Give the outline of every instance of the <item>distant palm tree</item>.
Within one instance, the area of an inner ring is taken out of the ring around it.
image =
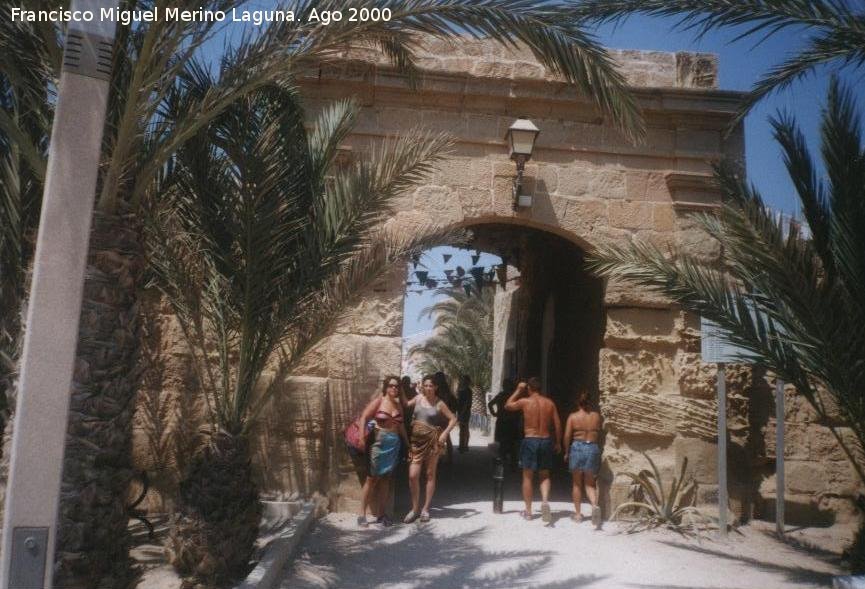
[[[410,357],[417,359],[417,366],[426,373],[444,372],[452,377],[463,375],[469,376],[475,391],[490,391],[491,381],[493,334],[493,307],[495,287],[491,286],[478,290],[475,286],[467,291],[460,286],[453,288],[439,288],[436,294],[447,298],[423,309],[420,314],[435,318],[434,334],[409,350]]]
[[[350,102],[338,102],[323,111],[308,133],[298,98],[293,89],[271,86],[248,96],[183,145],[158,185],[162,196],[149,229],[148,250],[157,285],[170,301],[191,349],[199,386],[207,402],[210,430],[201,453],[195,457],[180,486],[179,512],[169,540],[174,565],[194,583],[220,587],[245,573],[257,534],[261,508],[252,472],[249,434],[263,408],[305,352],[325,335],[355,296],[387,270],[413,253],[440,242],[447,234],[429,227],[407,236],[381,228],[394,198],[424,178],[449,144],[446,138],[412,132],[373,151],[370,158],[336,166],[337,148],[352,128],[358,109]],[[198,78],[168,100],[168,121],[185,119],[189,92],[207,91],[208,75],[197,68]]]
[[[58,583],[84,582],[123,586],[131,577],[125,496],[130,480],[131,422],[139,372],[139,307],[146,261],[142,255],[143,211],[158,194],[152,187],[177,150],[237,101],[274,81],[286,81],[303,68],[353,48],[376,48],[403,72],[416,77],[415,53],[421,33],[441,38],[488,37],[506,46],[524,43],[545,66],[579,88],[630,138],[644,135],[644,124],[636,102],[608,54],[574,17],[571,2],[530,0],[381,0],[375,5],[392,10],[390,21],[316,23],[306,18],[312,8],[320,11],[371,7],[365,0],[302,0],[294,5],[297,21],[276,23],[226,45],[217,62],[218,81],[201,94],[191,95],[187,118],[166,125],[161,112],[166,96],[185,81],[184,69],[207,41],[215,38],[218,24],[209,21],[173,22],[165,19],[118,28],[100,176],[85,285],[60,508]],[[29,266],[46,160],[54,91],[61,71],[63,34],[59,24],[22,23],[0,18],[0,166],[0,217],[3,236],[0,272],[3,301],[0,314],[4,335],[1,379],[7,380],[17,357],[25,278],[21,270]],[[227,10],[242,3],[236,0],[123,0],[122,9]],[[58,8],[58,0],[37,0],[33,8]]]
[[[687,310],[705,316],[727,330],[729,341],[746,351],[745,361],[759,363],[796,387],[835,436],[865,484],[865,464],[861,463],[865,444],[865,150],[862,121],[854,105],[854,96],[833,78],[822,120],[820,150],[826,175],[823,179],[795,122],[788,114],[772,119],[775,137],[783,149],[786,166],[798,194],[809,231],[805,231],[797,222],[782,219],[764,204],[759,193],[728,166],[720,166],[715,174],[725,200],[719,215],[696,215],[699,225],[722,245],[724,266],[720,268],[700,263],[685,251],[663,252],[644,242],[621,247],[602,247],[592,253],[590,267],[602,275],[625,279],[663,292]],[[860,536],[857,567],[865,571],[865,537]],[[855,442],[839,434],[836,414],[855,435]]]
[[[693,29],[701,36],[714,29],[735,28],[739,33],[734,40],[755,36],[762,40],[772,35],[790,30],[802,30],[809,35],[806,45],[768,71],[754,86],[741,107],[736,123],[758,102],[771,93],[787,87],[824,64],[858,67],[865,65],[865,12],[861,3],[856,8],[854,2],[839,0],[582,0],[578,10],[587,22],[619,22],[631,15],[639,13],[654,16],[680,17],[679,25],[684,28]]]

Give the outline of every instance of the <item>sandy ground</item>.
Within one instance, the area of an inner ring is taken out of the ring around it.
[[[334,513],[319,521],[300,547],[296,561],[283,574],[281,588],[347,588],[420,589],[537,587],[545,589],[586,588],[718,588],[729,589],[806,588],[831,586],[831,575],[842,574],[836,554],[781,543],[771,536],[772,525],[756,522],[724,541],[705,538],[699,541],[687,540],[672,532],[660,531],[627,535],[614,523],[606,523],[603,530],[595,531],[587,520],[578,525],[569,518],[572,511],[564,481],[556,481],[552,502],[553,524],[545,527],[538,514],[533,522],[522,521],[517,514],[522,507],[516,477],[511,475],[503,514],[493,514],[491,500],[491,464],[485,449],[474,447],[467,455],[456,455],[453,467],[443,469],[430,523],[358,529],[355,514]],[[403,477],[398,481],[397,515],[407,512],[406,482]]]

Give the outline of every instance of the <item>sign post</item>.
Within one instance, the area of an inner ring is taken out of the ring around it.
[[[706,319],[701,317],[701,355],[703,363],[717,363],[716,387],[718,412],[717,421],[717,442],[718,446],[717,461],[719,533],[721,538],[727,538],[728,518],[727,452],[727,421],[726,408],[727,404],[725,364],[734,361],[742,356],[742,350],[729,344],[723,330],[716,324]]]
[[[717,464],[718,492],[719,530],[721,538],[727,538],[728,512],[727,459],[727,442],[726,387],[725,362],[717,362],[717,369],[716,384],[717,394],[718,416],[717,420],[718,426],[717,441],[718,439]]]
[[[785,434],[785,409],[784,382],[780,378],[776,378],[776,396],[775,400],[776,408],[776,531],[779,536],[783,536],[785,532],[785,446],[784,440]]]

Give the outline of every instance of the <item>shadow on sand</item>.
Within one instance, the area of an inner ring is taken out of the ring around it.
[[[504,589],[516,587],[531,587],[539,589],[559,589],[587,587],[595,583],[600,587],[605,576],[588,574],[550,583],[532,583],[531,578],[543,574],[552,561],[552,552],[533,548],[511,551],[488,551],[479,545],[486,528],[479,528],[453,536],[436,536],[431,529],[420,528],[412,534],[405,526],[357,531],[346,531],[323,521],[313,533],[317,537],[311,545],[328,547],[328,554],[318,553],[309,548],[295,562],[282,587],[303,588],[321,588],[402,587],[414,589],[454,589],[468,587],[483,589]],[[339,573],[333,565],[331,549],[340,552]]]
[[[731,554],[719,550],[672,541],[659,541],[662,543],[677,548],[710,556],[721,559],[737,561],[747,565],[757,570],[781,574],[789,584],[793,584],[831,586],[833,575],[829,573],[820,572],[801,567],[781,565],[746,556]]]

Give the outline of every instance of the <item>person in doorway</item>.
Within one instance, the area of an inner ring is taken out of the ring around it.
[[[472,402],[471,378],[467,375],[460,375],[457,392],[457,415],[459,427],[459,452],[462,453],[468,452],[469,447],[470,425]]]
[[[527,520],[532,520],[533,481],[534,473],[538,473],[542,501],[541,508],[542,519],[547,524],[551,523],[551,514],[548,501],[550,488],[550,471],[553,465],[554,455],[560,453],[561,424],[555,404],[542,393],[540,379],[533,377],[526,382],[521,382],[505,404],[505,410],[521,412],[524,420],[524,435],[520,449],[520,460],[523,471],[522,492],[526,508],[520,515]]]
[[[444,372],[438,371],[432,376],[436,385],[439,399],[443,401],[448,408],[453,413],[457,413],[458,402],[456,397],[451,390],[450,384],[447,377]],[[446,440],[446,455],[445,464],[449,465],[452,463],[453,445],[449,435]]]
[[[410,435],[413,416],[413,406],[410,406],[408,402],[418,394],[416,387],[409,376],[405,375],[401,378],[400,395],[402,404],[404,408],[404,425],[407,431]],[[407,458],[410,446],[406,445],[401,449],[401,457],[403,460]]]
[[[358,525],[364,527],[369,524],[366,516],[368,508],[378,523],[386,526],[391,523],[384,512],[390,488],[390,478],[397,465],[400,453],[401,441],[407,445],[408,440],[404,424],[404,412],[400,397],[400,381],[398,376],[387,376],[383,382],[381,396],[368,404],[359,419],[359,426],[364,437],[364,444],[368,435],[374,436],[369,451],[369,471],[363,487],[360,513],[358,517]],[[373,419],[375,424],[370,434],[367,429],[366,424]]]
[[[517,413],[504,410],[505,403],[514,389],[514,380],[508,377],[502,381],[502,391],[489,402],[488,407],[491,415],[496,418],[494,434],[494,440],[498,445],[499,455],[503,462],[510,465],[511,471],[516,471],[518,460],[518,448],[520,440],[520,417]]]
[[[598,504],[597,476],[601,465],[601,452],[598,442],[602,425],[602,416],[592,406],[588,392],[584,390],[577,397],[577,411],[571,413],[566,422],[563,445],[566,449],[565,460],[572,474],[572,497],[575,509],[574,520],[579,523],[582,519],[581,511],[583,483],[585,485],[585,491],[591,505],[591,520],[596,529],[601,526],[601,511]]]
[[[456,416],[438,396],[438,386],[433,376],[425,376],[422,381],[421,393],[408,402],[414,411],[410,451],[409,482],[412,506],[411,511],[405,516],[404,523],[411,523],[419,518],[422,523],[430,520],[429,510],[435,490],[438,460],[444,450],[446,441],[457,422]],[[423,507],[420,507],[420,478],[423,470],[426,475],[426,494]],[[447,419],[447,425],[443,430],[440,424]]]

